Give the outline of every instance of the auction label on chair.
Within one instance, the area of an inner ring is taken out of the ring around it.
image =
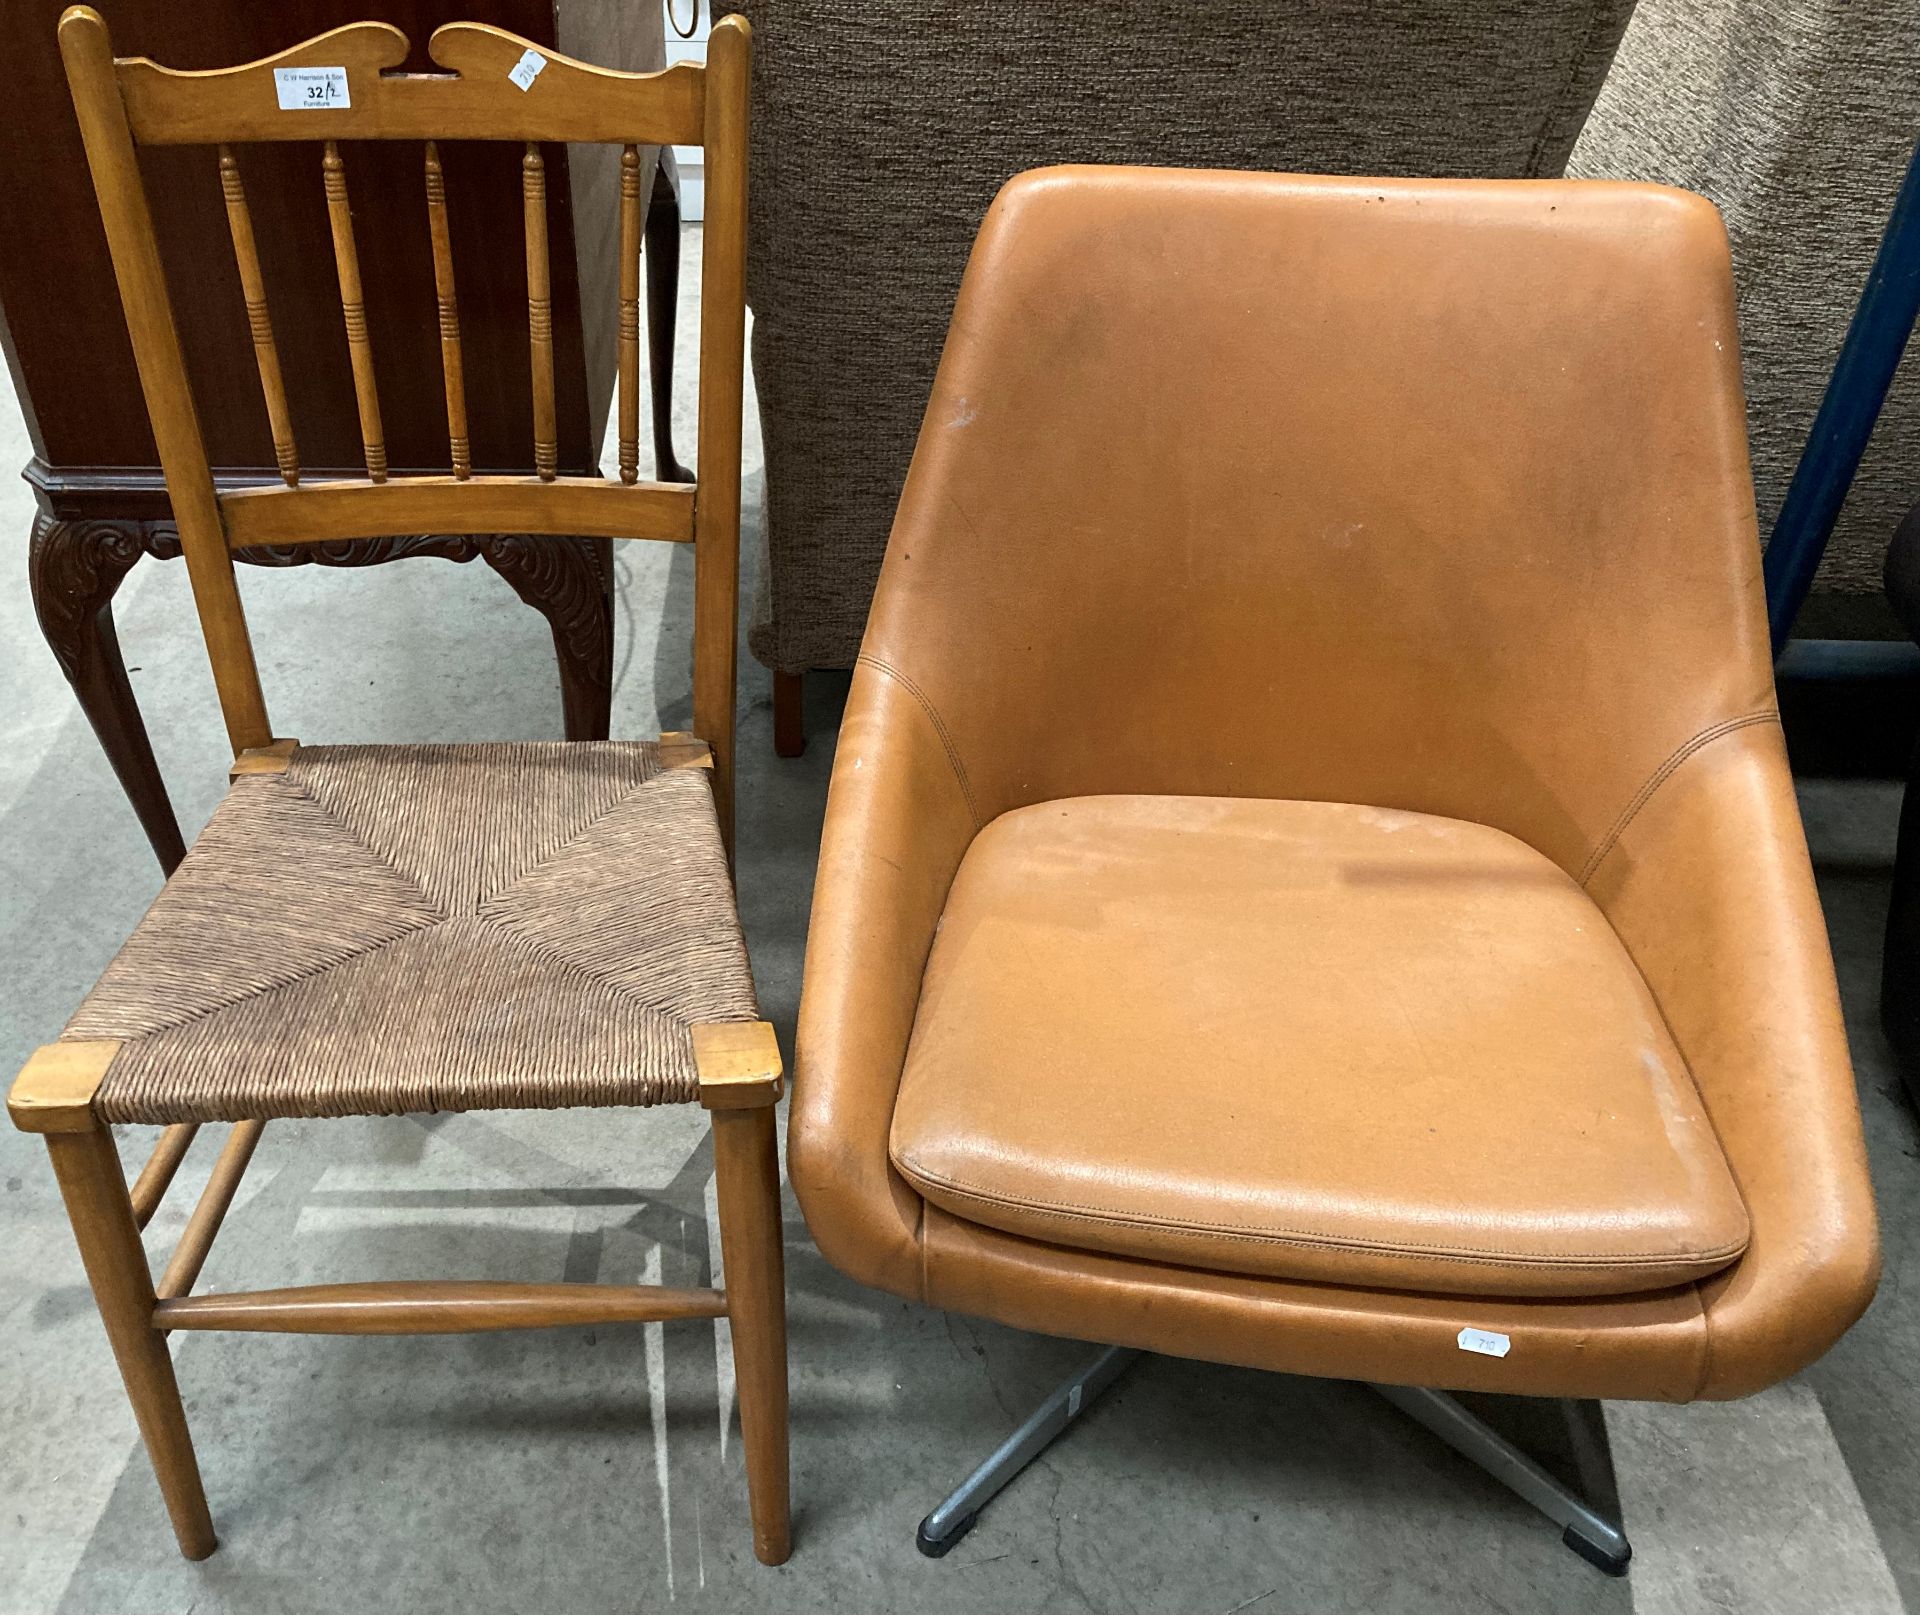
[[[1464,1327],[1458,1332],[1457,1343],[1461,1350],[1503,1359],[1510,1352],[1510,1338],[1507,1334],[1470,1327]]]
[[[278,107],[283,110],[328,110],[350,108],[347,70],[340,66],[275,68],[274,76]]]
[[[547,59],[536,50],[527,48],[507,76],[523,92],[530,91],[534,81],[547,64]]]

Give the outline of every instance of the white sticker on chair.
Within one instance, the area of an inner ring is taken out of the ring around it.
[[[524,92],[530,90],[534,81],[547,64],[547,59],[534,49],[528,48],[521,56],[508,75],[509,79]]]
[[[1503,1359],[1510,1351],[1510,1340],[1507,1334],[1470,1327],[1464,1327],[1458,1332],[1457,1345],[1464,1351]]]
[[[283,110],[332,110],[349,108],[351,103],[346,69],[342,66],[275,68],[274,77],[278,107]]]

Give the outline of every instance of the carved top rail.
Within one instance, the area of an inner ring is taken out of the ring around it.
[[[178,70],[139,57],[116,62],[121,92],[134,137],[143,144],[180,144],[323,139],[455,139],[698,145],[705,129],[704,76],[696,65],[683,62],[656,74],[636,74],[601,68],[543,48],[531,51],[523,39],[488,25],[454,21],[433,32],[427,54],[446,74],[400,72],[410,49],[406,35],[389,23],[361,22],[338,28],[270,57],[224,70]],[[312,97],[289,107],[282,97],[291,92]]]

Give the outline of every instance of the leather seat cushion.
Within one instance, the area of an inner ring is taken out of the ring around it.
[[[929,1201],[960,1218],[1050,1243],[1217,1271],[1430,1292],[1545,1297],[1613,1295],[1685,1284],[1728,1266],[1747,1245],[1748,1217],[1692,1079],[1650,992],[1603,915],[1560,868],[1503,831],[1444,818],[1337,803],[1110,795],[1052,801],[1003,815],[978,834],[958,871],[931,954],[890,1135],[894,1164]]]

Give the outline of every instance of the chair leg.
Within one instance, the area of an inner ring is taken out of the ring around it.
[[[1424,1389],[1374,1384],[1373,1389],[1563,1528],[1564,1544],[1609,1575],[1626,1575],[1632,1550],[1622,1529],[1448,1394]],[[929,1558],[949,1553],[976,1523],[981,1510],[1027,1466],[1065,1432],[1143,1353],[1130,1348],[1108,1347],[1072,1375],[953,1492],[920,1523],[915,1545]],[[1569,1404],[1570,1429],[1583,1472],[1595,1467]]]
[[[1054,1390],[1043,1404],[994,1451],[968,1478],[921,1522],[915,1541],[920,1552],[929,1557],[943,1557],[973,1528],[982,1509],[1070,1427],[1143,1353],[1136,1349],[1107,1347]]]
[[[185,845],[128,678],[113,619],[112,598],[129,570],[145,552],[151,525],[113,520],[61,521],[43,513],[35,517],[29,545],[29,584],[39,625],[121,785],[165,874],[170,875],[185,856]]]
[[[787,1359],[783,1252],[774,1107],[766,1105],[712,1112],[717,1196],[727,1301],[756,1557],[769,1566],[784,1563],[790,1552]]]
[[[1374,1384],[1375,1391],[1562,1528],[1562,1540],[1567,1547],[1610,1576],[1625,1576],[1633,1554],[1622,1527],[1543,1469],[1538,1463],[1469,1411],[1452,1396],[1431,1389]]]
[[[102,1126],[81,1132],[47,1133],[47,1144],[95,1299],[183,1553],[188,1559],[204,1559],[214,1550],[216,1540],[165,1337],[151,1326],[156,1296],[112,1133]]]
[[[804,673],[776,671],[773,675],[774,748],[777,756],[784,758],[798,758],[805,751],[804,698]]]

